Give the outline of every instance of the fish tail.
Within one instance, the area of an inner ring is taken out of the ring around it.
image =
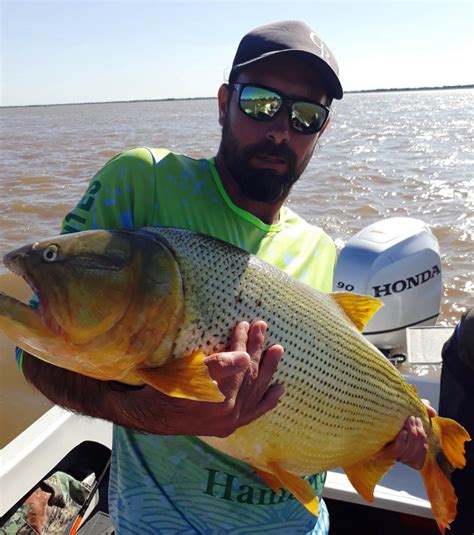
[[[427,494],[431,504],[433,515],[442,534],[444,535],[446,529],[455,518],[456,514],[457,497],[450,480],[453,471],[464,467],[466,463],[464,443],[470,439],[469,433],[459,424],[449,418],[435,417],[431,419],[432,431],[430,435],[427,456],[421,474]]]

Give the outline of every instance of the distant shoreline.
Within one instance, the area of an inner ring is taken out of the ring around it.
[[[470,89],[474,88],[474,84],[470,84],[466,85],[440,86],[428,87],[406,88],[398,88],[376,89],[358,90],[348,91],[344,94],[357,93],[370,93],[393,92],[402,92],[419,91],[442,90],[465,89]]]
[[[62,106],[98,105],[105,104],[118,104],[133,103],[156,102],[179,101],[208,100],[213,100],[218,97],[187,97],[177,98],[169,97],[171,98],[151,99],[121,100],[114,101],[80,102],[74,103],[40,104],[22,105],[0,106],[0,109],[23,108],[43,107]],[[395,92],[404,92],[427,91],[442,90],[465,89],[470,89],[474,88],[474,84],[469,84],[467,85],[437,86],[430,87],[402,88],[386,88],[359,90],[345,91],[345,94],[380,93]]]

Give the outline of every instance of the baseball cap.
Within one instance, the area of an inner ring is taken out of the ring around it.
[[[281,21],[272,23],[256,28],[245,35],[240,42],[232,66],[231,72],[238,72],[249,65],[283,53],[288,54],[294,54],[304,58],[309,64],[317,70],[322,78],[329,96],[336,99],[341,99],[343,95],[343,90],[338,76],[339,70],[337,62],[334,56],[323,40],[305,23],[300,21]]]

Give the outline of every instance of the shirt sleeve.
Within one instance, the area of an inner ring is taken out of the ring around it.
[[[68,233],[100,228],[116,229],[125,228],[142,227],[150,225],[153,217],[155,198],[154,160],[148,148],[137,148],[119,154],[110,160],[92,179],[84,195],[77,205],[67,214],[62,223],[62,233]]]

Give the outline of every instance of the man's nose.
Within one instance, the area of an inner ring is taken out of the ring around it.
[[[289,134],[290,128],[288,111],[285,106],[283,106],[272,119],[267,124],[267,133],[266,137],[271,140],[276,144],[288,142],[289,138]]]

